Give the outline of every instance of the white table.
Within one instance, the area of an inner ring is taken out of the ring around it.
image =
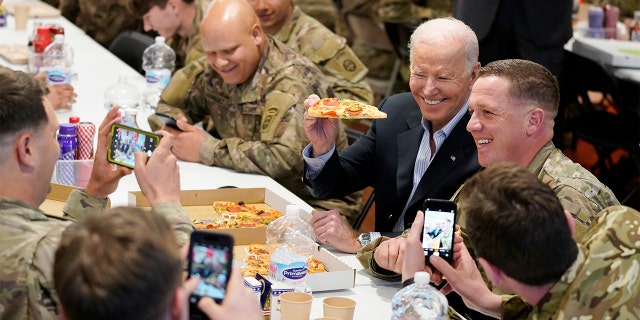
[[[64,28],[67,41],[75,49],[75,60],[72,69],[78,75],[71,81],[78,94],[77,101],[70,112],[57,112],[58,119],[61,123],[68,122],[69,115],[78,115],[82,121],[91,121],[99,125],[106,114],[106,110],[103,106],[104,101],[103,94],[106,88],[116,82],[120,73],[127,74],[130,82],[142,90],[144,86],[144,78],[131,68],[97,43],[74,25],[62,17],[50,19],[40,19],[36,21],[60,23]],[[354,319],[389,319],[391,315],[391,297],[400,288],[400,283],[391,283],[370,277],[363,269],[353,254],[336,253],[341,259],[357,270],[356,275],[355,287],[351,289],[314,293],[311,315],[312,319],[322,316],[322,299],[331,296],[347,296],[357,301]],[[231,170],[180,161],[180,169],[182,190],[211,189],[231,185],[239,187],[266,187],[277,193],[292,203],[299,205],[303,210],[310,212],[312,208],[295,195],[268,176],[238,173]],[[0,44],[11,44],[26,43],[32,29],[33,21],[29,21],[27,31],[15,31],[13,17],[9,16],[7,28],[0,28]],[[110,197],[113,206],[124,206],[128,204],[128,191],[140,191],[134,176],[131,175],[122,179],[117,190]],[[138,125],[143,129],[149,129],[146,118],[150,111],[142,110],[138,115]],[[13,65],[0,58],[0,64],[24,71],[27,66]],[[35,0],[6,0],[5,3],[16,3],[35,2]]]

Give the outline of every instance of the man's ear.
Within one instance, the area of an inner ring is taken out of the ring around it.
[[[34,138],[30,133],[21,133],[16,140],[15,149],[18,162],[21,167],[34,167],[36,164],[36,159],[35,155],[36,149]]]
[[[57,311],[60,319],[62,320],[66,320],[66,316],[62,304],[58,303],[57,306]]]
[[[545,118],[545,114],[543,110],[539,108],[535,108],[528,112],[526,120],[527,121],[526,126],[526,131],[529,136],[533,135],[543,129],[543,125]]]
[[[502,280],[504,274],[501,270],[483,258],[479,257],[478,261],[484,270],[488,278],[494,285],[499,286],[499,285]]]
[[[173,295],[170,304],[169,309],[170,315],[170,319],[174,320],[178,320],[187,319],[188,317],[189,310],[184,308],[188,305],[183,301],[186,301],[187,297],[185,297],[185,293],[181,286],[176,287],[174,290]]]
[[[251,29],[251,35],[254,39],[254,43],[258,46],[259,44],[263,42],[264,34],[264,32],[260,24],[258,23],[257,23],[253,25]]]

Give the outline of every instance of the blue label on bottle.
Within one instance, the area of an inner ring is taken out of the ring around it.
[[[71,83],[71,74],[69,69],[65,67],[51,67],[47,69],[46,74],[47,84],[50,85],[63,84],[67,84]]]

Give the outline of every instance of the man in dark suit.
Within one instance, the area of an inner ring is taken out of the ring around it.
[[[379,232],[394,232],[398,234],[410,225],[417,211],[422,209],[422,204],[425,198],[449,199],[466,179],[479,169],[474,141],[465,128],[469,118],[467,110],[470,91],[479,71],[477,39],[472,30],[463,23],[452,18],[428,20],[414,31],[411,40],[411,74],[410,83],[411,93],[403,93],[389,97],[381,102],[380,109],[388,114],[387,119],[375,120],[368,132],[351,146],[338,153],[334,147],[338,129],[337,119],[314,118],[305,114],[304,126],[311,143],[304,151],[305,161],[305,181],[315,197],[324,198],[346,194],[370,186],[375,187],[376,199],[376,233],[357,233],[334,211],[316,212],[310,221],[319,240],[345,252],[355,252],[374,238],[379,237]],[[320,98],[312,94],[304,103],[308,107],[315,104]]]
[[[480,47],[479,61],[484,65],[490,62],[507,58],[518,58],[536,62],[546,67],[556,76],[560,76],[564,45],[572,36],[572,16],[573,0],[523,0],[519,1],[503,0],[457,0],[454,9],[454,16],[469,25],[475,32],[478,38]]]

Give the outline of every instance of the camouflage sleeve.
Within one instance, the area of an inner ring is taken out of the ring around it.
[[[368,70],[363,63],[347,45],[337,52],[335,56],[329,60],[325,62],[324,69],[331,75],[327,75],[327,81],[332,83],[331,87],[337,97],[351,99],[363,102],[370,104],[374,104],[374,98],[372,90],[365,77]]]
[[[189,39],[189,43],[186,50],[186,55],[184,64],[186,65],[203,57],[204,57],[204,50],[202,46],[200,33],[196,33],[191,37]]]
[[[382,22],[397,23],[413,23],[418,22],[424,19],[434,18],[434,13],[432,9],[415,5],[413,0],[381,0],[378,9],[378,16]]]
[[[391,239],[388,237],[383,236],[375,239],[370,243],[361,248],[356,254],[356,257],[363,267],[367,272],[377,278],[389,281],[401,281],[401,275],[391,271],[379,267],[375,261],[374,257],[374,253],[376,249],[382,242]]]
[[[563,208],[571,213],[575,222],[575,228],[574,239],[579,242],[583,237],[589,227],[596,218],[598,214],[603,208],[599,208],[599,206],[586,195],[590,190],[586,191],[583,193],[573,187],[565,185],[555,186],[554,191],[560,200]]]
[[[502,295],[502,314],[501,319],[508,319],[512,320],[523,319],[527,319],[529,314],[532,310],[532,306],[525,302],[520,296],[512,295]]]
[[[260,126],[260,139],[255,141],[249,141],[233,137],[219,139],[209,136],[202,145],[200,151],[201,161],[205,164],[229,168],[239,172],[257,173],[270,176],[277,180],[291,177],[292,175],[301,176],[303,165],[302,150],[300,137],[305,137],[303,130],[303,116],[305,109],[303,105],[305,90],[301,90],[296,94],[286,90],[280,90],[276,87],[267,94]],[[283,80],[277,85],[281,87],[288,80]]]
[[[204,92],[205,82],[204,75],[206,60],[203,57],[187,65],[183,68],[177,71],[172,77],[169,83],[162,93],[157,107],[156,112],[175,116],[178,114],[184,114],[191,124],[201,121],[207,114]],[[164,125],[156,116],[152,115],[148,119],[150,127],[153,131],[158,130]]]
[[[99,210],[103,210],[107,207],[108,199],[96,198],[89,195],[85,193],[79,189],[75,189],[71,191],[63,209],[63,216],[75,220],[79,219],[88,212]]]
[[[153,210],[166,218],[172,226],[178,243],[181,246],[188,243],[190,236],[194,229],[192,222],[188,214],[182,206],[171,203],[162,203],[153,207]]]

